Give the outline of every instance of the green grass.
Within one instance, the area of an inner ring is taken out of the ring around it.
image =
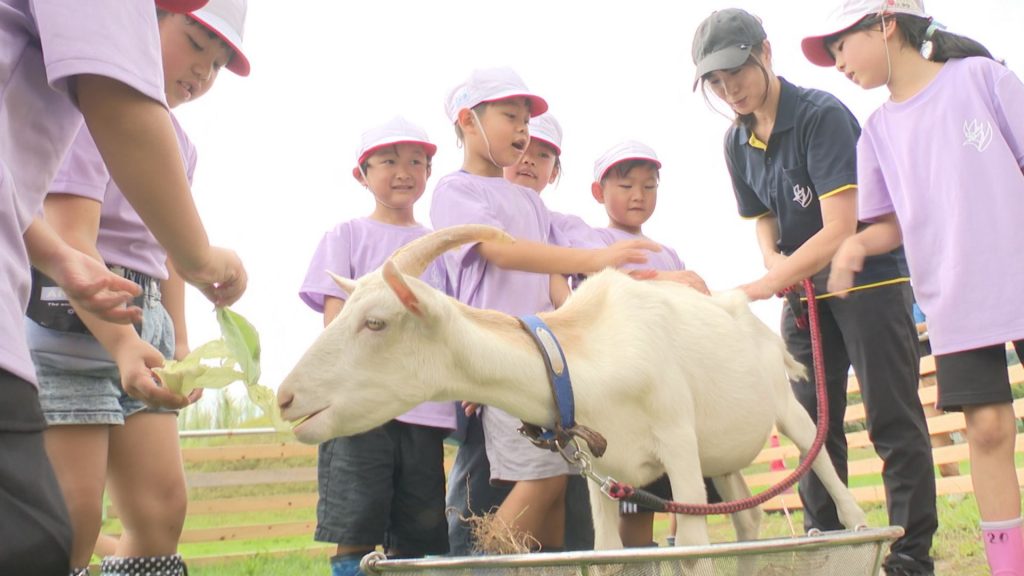
[[[186,558],[214,554],[229,554],[241,552],[253,552],[250,557],[211,565],[196,565],[189,570],[193,576],[234,576],[272,574],[276,576],[309,576],[328,573],[329,547],[321,550],[315,555],[296,553],[280,557],[270,556],[269,552],[296,546],[315,546],[310,538],[302,537],[258,542],[232,542],[196,545],[183,545],[181,551]],[[978,512],[972,496],[960,498],[941,497],[938,502],[940,526],[934,542],[933,553],[937,563],[937,573],[961,576],[980,576],[988,573],[978,533]],[[802,525],[802,512],[794,511],[790,514],[795,533],[783,513],[765,514],[761,530],[761,538],[781,538],[799,535]],[[727,517],[715,516],[708,519],[710,533],[713,542],[725,542],[735,540],[735,534]],[[866,507],[869,523],[874,526],[887,525],[884,507],[878,505]],[[664,545],[668,527],[668,516],[658,515],[655,527],[655,538]]]
[[[299,575],[303,576],[326,575],[330,573],[326,554],[316,557],[305,555],[296,554],[280,557],[269,556],[265,552],[255,554],[248,558],[223,564],[189,567],[189,576],[280,576]]]

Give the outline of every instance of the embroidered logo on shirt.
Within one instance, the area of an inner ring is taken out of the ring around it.
[[[975,119],[969,122],[965,121],[963,128],[965,138],[963,145],[969,145],[974,147],[980,152],[984,152],[991,143],[993,136],[993,129],[991,123],[987,121],[980,121]]]
[[[797,184],[793,186],[793,201],[800,205],[801,207],[806,208],[811,204],[813,197],[812,191],[810,187]]]

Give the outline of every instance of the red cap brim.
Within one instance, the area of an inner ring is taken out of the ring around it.
[[[508,93],[502,94],[496,97],[483,100],[480,103],[496,102],[513,98],[526,98],[530,103],[530,117],[536,117],[548,111],[549,107],[546,100],[536,95],[528,93]]]
[[[418,140],[398,140],[396,141],[382,143],[364,151],[357,160],[357,166],[361,164],[368,158],[377,151],[387,147],[396,146],[400,144],[414,144],[422,147],[428,159],[433,158],[437,150],[437,146],[431,143]]]
[[[561,150],[559,146],[547,139],[539,136],[530,135],[531,140],[536,140],[541,142],[551,147],[556,153],[556,155],[560,156]]]
[[[802,52],[809,61],[817,66],[830,67],[836,65],[835,60],[832,55],[825,46],[824,41],[827,36],[805,37],[801,42]]]
[[[240,48],[223,34],[215,27],[211,25],[195,14],[189,14],[189,16],[213,33],[222,41],[233,50],[233,56],[226,66],[227,69],[243,77],[248,76],[250,72],[250,63]]]
[[[188,13],[199,9],[203,7],[207,4],[208,0],[156,0],[156,5],[160,8],[177,13]]]

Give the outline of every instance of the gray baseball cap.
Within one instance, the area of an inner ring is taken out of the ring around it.
[[[726,70],[736,68],[744,64],[749,57],[752,48],[766,39],[766,34],[759,19],[744,10],[734,8],[715,11],[700,24],[695,34],[692,49],[692,56],[696,70],[693,88],[695,90],[701,79],[705,74],[719,70]]]

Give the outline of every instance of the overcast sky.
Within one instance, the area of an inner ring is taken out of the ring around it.
[[[322,318],[299,301],[297,293],[314,250],[324,232],[342,221],[370,214],[373,197],[350,177],[360,132],[399,113],[424,127],[438,148],[426,193],[415,208],[419,221],[428,226],[431,193],[438,178],[461,167],[462,153],[442,108],[445,94],[475,67],[512,66],[532,90],[544,97],[564,129],[562,181],[542,195],[550,209],[579,215],[596,227],[608,224],[604,210],[589,194],[594,158],[625,137],[641,140],[654,148],[663,162],[658,206],[644,234],[676,249],[689,268],[702,274],[712,289],[726,289],[757,278],[763,271],[752,223],[738,217],[722,154],[722,137],[729,124],[728,110],[711,111],[700,94],[691,92],[694,70],[689,50],[697,24],[715,9],[740,6],[761,17],[773,48],[775,72],[797,84],[828,90],[844,101],[862,121],[888,96],[884,89],[865,92],[834,70],[811,66],[800,53],[799,39],[816,31],[833,0],[688,1],[528,0],[514,3],[473,0],[362,2],[311,0],[251,0],[244,43],[253,71],[247,79],[223,71],[210,94],[175,111],[200,153],[192,190],[213,243],[238,250],[249,272],[249,290],[233,308],[250,319],[262,335],[264,383],[274,389],[322,329]],[[948,30],[977,38],[1019,74],[1024,70],[1024,3],[1020,0],[928,0],[926,7]],[[219,335],[214,315],[207,301],[190,288],[187,315],[193,348]],[[755,304],[757,313],[777,330],[779,302]]]

